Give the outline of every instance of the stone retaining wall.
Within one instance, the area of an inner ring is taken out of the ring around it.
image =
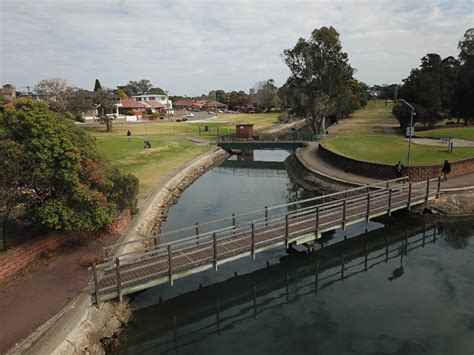
[[[381,164],[357,160],[336,153],[332,151],[320,144],[317,155],[318,154],[329,163],[345,171],[349,171],[356,174],[368,177],[380,179],[391,179],[395,178],[395,166],[396,162],[392,165]],[[441,175],[442,164],[436,164],[434,165],[411,166],[404,168],[403,175],[409,177],[412,182],[424,181],[429,178],[434,178]],[[474,172],[474,158],[469,158],[451,163],[451,171],[450,176],[458,176]]]

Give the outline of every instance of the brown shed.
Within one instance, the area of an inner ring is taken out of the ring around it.
[[[253,128],[254,124],[248,123],[243,123],[236,125],[236,138],[241,139],[247,139],[252,138],[253,134]]]

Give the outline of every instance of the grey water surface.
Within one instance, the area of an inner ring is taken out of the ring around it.
[[[121,345],[108,352],[128,354],[440,354],[474,354],[474,221],[468,219],[438,221],[416,218],[400,211],[391,217],[356,225],[325,235],[312,255],[302,248],[289,254],[282,248],[258,254],[255,262],[248,258],[220,266],[218,272],[210,271],[175,281],[175,286],[162,285],[137,294],[132,301],[134,312],[133,320],[121,336]],[[184,192],[177,204],[171,208],[166,222],[162,227],[163,232],[205,221],[313,196],[291,181],[282,166],[261,163],[264,168],[248,167],[234,155],[229,163],[208,172]],[[253,161],[282,162],[289,153],[284,151],[255,151]]]

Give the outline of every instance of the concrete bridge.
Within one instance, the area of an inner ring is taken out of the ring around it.
[[[288,249],[296,245],[304,245],[309,249],[313,249],[313,244],[323,233],[384,215],[390,216],[392,212],[425,203],[439,195],[441,178],[430,179],[424,182],[408,183],[405,178],[387,181],[330,194],[247,212],[221,219],[194,225],[169,232],[129,242],[119,243],[104,248],[107,256],[104,262],[92,266],[95,288],[94,293],[97,302],[119,297],[165,283],[173,284],[174,280],[210,269],[218,270],[218,266],[242,258],[254,259],[257,253],[282,246]],[[114,250],[121,246],[139,242],[142,247],[137,251],[114,255]]]

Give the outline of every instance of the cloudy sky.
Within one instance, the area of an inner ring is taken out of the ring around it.
[[[386,0],[357,1],[323,0],[302,1],[286,0],[224,0],[218,1],[186,0],[0,0],[0,82],[13,84],[22,91],[27,85],[33,86],[41,79],[55,77],[65,78],[70,85],[92,89],[95,78],[99,78],[103,86],[114,87],[132,80],[146,79],[175,95],[199,95],[213,89],[235,90],[240,89],[247,91],[257,81],[272,78],[281,86],[290,73],[281,59],[282,50],[293,46],[300,36],[307,38],[313,29],[333,25],[339,33],[344,50],[348,53],[351,64],[357,69],[356,78],[370,84],[399,83],[427,52],[435,52],[443,56],[458,56],[457,43],[467,29],[474,26],[474,0],[433,1],[429,0],[402,1]]]

